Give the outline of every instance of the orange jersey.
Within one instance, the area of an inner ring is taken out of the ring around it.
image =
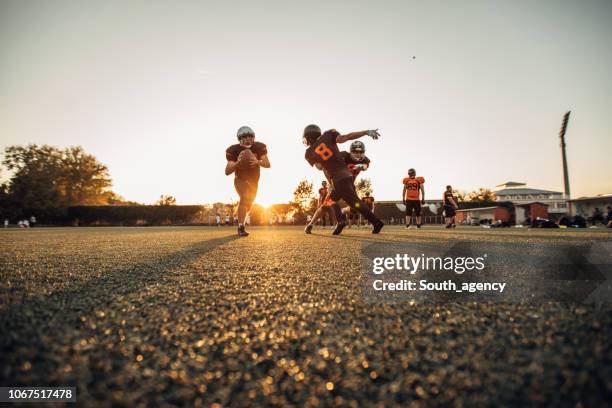
[[[404,200],[419,200],[420,185],[425,183],[424,177],[420,177],[412,178],[407,177],[403,179],[403,183],[405,187],[405,195]]]

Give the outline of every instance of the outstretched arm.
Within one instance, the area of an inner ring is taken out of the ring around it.
[[[353,132],[343,135],[341,135],[337,136],[336,142],[339,143],[344,143],[344,142],[360,138],[366,135],[367,135],[367,131],[359,131],[357,132]]]
[[[344,142],[360,138],[367,135],[373,138],[373,139],[377,139],[381,135],[378,133],[378,129],[373,129],[375,130],[369,130],[354,132],[349,133],[345,135],[341,135],[337,136],[336,141],[336,143],[344,143]]]

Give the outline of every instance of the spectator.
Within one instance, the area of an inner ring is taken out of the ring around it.
[[[596,207],[594,210],[593,215],[591,219],[592,226],[595,226],[597,222],[605,223],[604,222],[603,215],[600,209]]]
[[[36,218],[33,214],[30,218],[30,226],[33,227],[34,227],[36,222],[37,222]]]
[[[217,227],[220,227],[221,225],[221,219],[220,215],[216,215],[216,223]]]
[[[4,222],[4,228],[8,228],[9,224],[9,220],[7,219],[5,219]]]

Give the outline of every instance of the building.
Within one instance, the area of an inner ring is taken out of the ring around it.
[[[600,195],[589,197],[581,197],[573,200],[569,200],[571,209],[571,216],[578,215],[585,217],[583,218],[588,218],[592,216],[596,207],[603,213],[606,214],[608,206],[612,207],[612,194],[600,194]]]
[[[507,222],[511,222],[512,220],[511,213],[508,208],[500,206],[492,206],[488,207],[480,207],[456,210],[456,222],[460,224],[465,223],[469,224],[487,221],[494,223],[498,221]]]
[[[526,183],[514,182],[510,181],[496,186],[495,193],[496,197],[496,201],[506,201],[511,202],[516,205],[530,204],[536,202],[543,204],[547,206],[547,211],[552,217],[557,218],[564,214],[569,213],[567,201],[563,192],[530,188],[527,187]]]

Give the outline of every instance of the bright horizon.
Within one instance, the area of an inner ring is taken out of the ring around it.
[[[305,177],[317,186],[324,177],[306,163],[300,132],[310,122],[344,132],[380,127],[381,140],[363,139],[372,168],[362,175],[372,179],[376,200],[398,200],[407,168],[414,167],[426,180],[427,199],[439,199],[447,183],[462,191],[494,186],[507,181],[526,182],[530,187],[564,191],[558,133],[563,113],[572,110],[566,138],[572,197],[612,193],[608,157],[612,147],[612,5],[611,1],[454,2],[316,2],[278,1],[254,2],[186,1],[174,3],[157,1],[103,2],[28,2],[0,1],[0,148],[15,144],[80,145],[108,166],[115,192],[130,200],[151,204],[162,194],[175,196],[179,205],[237,201],[232,178],[224,176],[225,149],[236,142],[236,129],[245,124],[255,129],[257,140],[267,144],[272,168],[263,170],[257,202],[266,206],[289,201],[298,182]]]

